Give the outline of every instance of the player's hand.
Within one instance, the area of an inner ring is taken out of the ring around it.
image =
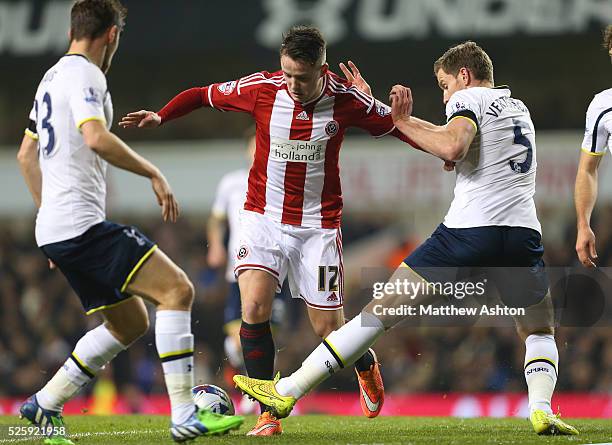
[[[598,258],[595,245],[595,236],[591,228],[587,226],[583,228],[578,229],[576,246],[576,250],[579,260],[587,268],[596,267],[595,262]]]
[[[356,65],[351,61],[349,59],[348,64],[350,71],[344,63],[340,63],[339,66],[348,81],[358,89],[368,95],[372,96],[371,86],[365,81]]]
[[[413,101],[410,88],[405,87],[401,85],[395,85],[391,90],[389,97],[391,104],[392,111],[391,113],[394,124],[395,123],[409,118],[412,113]]]
[[[55,263],[50,259],[48,259],[48,263],[50,271],[51,270],[55,270],[57,267]]]
[[[140,110],[140,111],[128,113],[127,115],[122,118],[118,125],[123,128],[155,128],[161,125],[161,117],[157,113],[150,111],[144,110]]]
[[[455,169],[455,165],[456,163],[452,161],[444,161],[443,168],[446,171],[450,172],[454,170]]]
[[[162,217],[164,222],[168,221],[176,222],[179,214],[179,207],[169,184],[163,175],[161,173],[151,178],[152,187],[157,199],[158,203],[162,208]]]
[[[212,268],[218,268],[224,266],[226,263],[227,256],[225,248],[221,245],[220,247],[214,243],[208,245],[207,260],[208,265]]]

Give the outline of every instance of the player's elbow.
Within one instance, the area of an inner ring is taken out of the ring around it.
[[[36,148],[32,149],[29,144],[25,143],[21,145],[21,146],[17,154],[17,160],[18,164],[22,167],[29,165],[32,160],[36,159]],[[35,147],[37,145],[31,144]]]
[[[461,160],[465,156],[468,147],[463,143],[459,141],[453,141],[448,144],[443,152],[443,158],[445,161],[449,161],[453,162]]]
[[[96,152],[98,152],[99,149],[101,145],[100,142],[101,138],[99,133],[95,132],[97,133],[91,133],[83,134],[83,139],[86,145]]]
[[[21,147],[17,154],[16,158],[19,165],[22,166],[26,165],[28,161],[28,157],[27,153]]]
[[[90,131],[83,131],[83,140],[86,145],[95,152],[100,155],[103,150],[104,144],[103,145],[104,135],[105,131],[97,129],[94,129]]]

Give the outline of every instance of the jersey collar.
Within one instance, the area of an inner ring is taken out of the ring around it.
[[[68,52],[62,57],[72,56],[81,57],[88,61],[88,62],[92,63],[90,59],[86,56],[84,54],[73,52]]]

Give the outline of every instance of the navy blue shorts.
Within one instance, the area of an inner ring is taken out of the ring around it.
[[[65,276],[71,286],[79,297],[87,314],[115,305],[130,297],[125,291],[133,276],[154,251],[158,247],[136,228],[105,221],[90,227],[83,235],[67,240],[42,246],[41,249],[48,258],[52,260]]]
[[[231,323],[242,319],[240,290],[237,282],[231,282],[229,285],[229,293],[226,299],[224,311],[224,324]],[[270,320],[273,325],[277,325],[281,324],[284,318],[286,300],[287,298],[287,290],[285,286],[283,286],[280,292],[276,294],[273,302],[271,319]]]
[[[471,228],[448,228],[441,223],[431,236],[403,261],[404,263],[429,282],[453,282],[468,278],[471,270],[476,273],[484,271],[496,287],[504,304],[511,307],[527,307],[540,302],[548,290],[549,282],[542,257],[544,252],[540,233],[532,229],[520,227],[498,226],[490,226]]]

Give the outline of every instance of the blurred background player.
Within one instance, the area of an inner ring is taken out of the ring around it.
[[[408,88],[396,84],[391,91],[393,121],[398,129],[426,151],[445,161],[444,169],[457,171],[455,195],[444,221],[427,240],[406,258],[390,279],[389,283],[451,283],[457,281],[459,268],[486,267],[488,279],[495,283],[506,306],[525,308],[525,316],[515,317],[518,334],[525,344],[524,374],[528,389],[530,420],[536,434],[579,434],[576,429],[562,421],[552,412],[551,401],[558,374],[558,352],[554,337],[554,320],[547,276],[542,258],[541,229],[534,204],[536,164],[535,129],[528,110],[522,101],[512,98],[508,86],[494,87],[493,64],[483,48],[469,41],[450,48],[434,63],[434,72],[446,106],[447,125],[439,126],[412,116],[412,95]],[[256,399],[273,406],[280,417],[288,415],[295,402],[331,374],[328,363],[336,370],[348,365],[376,341],[385,331],[404,319],[403,315],[377,313],[375,307],[399,308],[403,305],[420,306],[432,298],[431,293],[420,290],[414,294],[402,294],[400,290],[387,291],[382,300],[374,299],[361,314],[333,333],[306,359],[300,369],[287,378],[266,382],[238,375],[234,379],[238,386]]]
[[[178,442],[206,434],[227,431],[241,426],[242,418],[234,416],[221,416],[205,411],[197,411],[191,397],[194,341],[191,332],[191,307],[194,296],[193,286],[183,271],[135,227],[107,222],[105,212],[107,163],[150,179],[164,220],[176,221],[180,210],[168,183],[158,168],[140,156],[109,131],[113,115],[112,104],[105,77],[118,46],[127,11],[117,0],[83,0],[75,3],[71,11],[70,46],[68,53],[46,72],[37,89],[29,123],[18,154],[20,168],[39,211],[36,220],[36,242],[48,259],[50,266],[59,268],[79,297],[87,313],[101,312],[105,322],[84,335],[64,364],[42,389],[22,404],[20,411],[22,416],[46,432],[49,444],[73,444],[67,437],[61,413],[64,405],[86,385],[120,352],[126,349],[148,330],[149,318],[142,297],[156,305],[156,346],[161,360],[172,411],[171,437]]]
[[[220,181],[216,191],[212,209],[207,225],[207,235],[208,243],[207,262],[210,267],[219,268],[226,266],[225,277],[229,285],[224,311],[224,331],[226,335],[224,343],[224,348],[227,359],[224,371],[224,379],[229,387],[233,387],[232,379],[234,375],[245,371],[240,338],[240,330],[242,317],[240,291],[234,271],[238,249],[240,210],[244,207],[248,185],[248,174],[253,162],[256,146],[256,137],[255,126],[250,126],[245,133],[246,146],[246,157],[248,161],[248,168],[242,168],[225,174]],[[285,297],[285,286],[277,295],[273,304],[271,318],[272,330],[283,321]],[[239,408],[242,413],[252,412],[258,405],[245,396]],[[229,234],[226,232],[229,225]]]
[[[127,114],[119,124],[125,127],[153,128],[204,106],[226,111],[247,112],[254,117],[257,127],[257,145],[253,167],[250,172],[247,197],[241,217],[241,236],[236,265],[242,300],[241,342],[248,376],[272,379],[275,349],[270,327],[271,308],[275,293],[287,276],[293,297],[305,300],[312,326],[317,335],[324,337],[344,323],[342,244],[341,230],[342,196],[339,171],[339,152],[347,127],[365,128],[374,138],[390,134],[406,142],[407,138],[394,128],[389,108],[330,71],[326,60],[326,42],[317,28],[298,26],[290,29],[284,36],[280,49],[280,70],[273,73],[262,71],[231,81],[183,91],[157,113],[143,110]],[[376,357],[372,351],[366,351],[356,363],[362,410],[367,417],[377,417],[383,405],[384,389]],[[272,435],[282,433],[280,422],[265,410],[249,435]]]
[[[598,169],[602,158],[612,146],[612,87],[595,95],[587,110],[584,138],[582,144],[582,148],[575,185],[575,203],[577,218],[577,234],[576,249],[580,262],[587,267],[596,267],[597,253],[594,233],[591,227],[591,217],[597,197],[598,183]],[[604,32],[603,45],[612,59],[612,25],[608,25]]]

